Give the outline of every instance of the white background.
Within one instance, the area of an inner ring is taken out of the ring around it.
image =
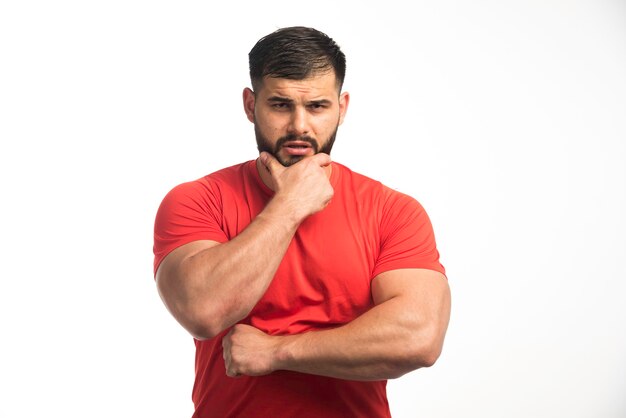
[[[282,26],[311,25],[335,38],[349,58],[345,89],[351,92],[352,103],[333,152],[334,159],[419,199],[430,214],[453,293],[453,312],[443,356],[432,369],[420,370],[389,383],[389,396],[394,417],[626,417],[626,221],[626,3],[617,0],[545,1],[476,1],[358,2],[319,1],[314,3],[230,2],[228,6],[207,2],[126,1],[99,2],[69,1],[5,1],[0,7],[0,237],[0,417],[190,417],[194,345],[161,304],[152,277],[152,225],[159,202],[172,186],[256,156],[252,127],[242,112],[241,90],[248,85],[247,54],[257,39]]]

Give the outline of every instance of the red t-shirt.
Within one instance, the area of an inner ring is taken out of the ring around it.
[[[425,211],[416,200],[333,162],[330,182],[334,189],[333,199],[325,209],[304,220],[295,234],[269,288],[243,323],[249,324],[271,335],[287,335],[342,326],[373,307],[370,285],[372,279],[382,272],[404,268],[424,268],[446,273],[440,263],[431,224]],[[287,371],[278,371],[266,376],[231,378],[226,376],[220,340],[227,331],[207,341],[196,341],[196,376],[192,397],[196,410],[194,417],[368,417],[390,417],[386,393],[386,381],[363,382],[338,379]],[[176,187],[165,197],[158,211],[155,225],[154,272],[166,255],[179,246],[197,240],[228,241],[243,231],[273,196],[273,192],[264,185],[257,171],[255,161],[248,161]]]

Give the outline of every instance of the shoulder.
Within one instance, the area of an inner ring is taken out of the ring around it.
[[[221,169],[197,179],[179,184],[172,188],[166,196],[166,199],[171,198],[198,198],[210,194],[214,194],[222,190],[230,188],[236,188],[243,180],[246,174],[246,168],[250,161]]]
[[[255,162],[251,160],[224,168],[207,175],[198,180],[199,181],[218,183],[235,183],[244,179],[248,175],[250,171],[250,166]]]
[[[333,162],[333,172],[332,176],[335,177],[337,185],[343,191],[351,191],[361,196],[359,197],[370,196],[375,196],[380,197],[384,196],[384,190],[385,186],[380,182],[367,176],[352,170],[346,166],[336,162]]]
[[[334,166],[338,169],[339,174],[338,176],[342,189],[350,189],[355,191],[358,195],[360,200],[367,199],[374,199],[379,203],[383,211],[390,211],[399,210],[405,207],[411,207],[415,210],[424,210],[416,199],[411,196],[387,186],[379,181],[357,172],[353,171],[344,165],[333,162]]]
[[[232,198],[229,196],[238,194],[246,168],[247,162],[222,169],[195,180],[190,181],[179,184],[172,188],[164,197],[157,211],[157,219],[165,217],[169,217],[176,214],[187,216],[191,213],[208,212],[214,212],[223,206],[223,201]]]

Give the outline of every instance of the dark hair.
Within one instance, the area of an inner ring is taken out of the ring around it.
[[[338,89],[341,90],[344,80],[346,67],[345,56],[333,39],[316,29],[304,27],[289,27],[280,29],[260,39],[249,53],[250,76],[253,88],[256,90],[261,87],[265,76],[298,80],[302,80],[311,76],[333,70],[336,77]]]

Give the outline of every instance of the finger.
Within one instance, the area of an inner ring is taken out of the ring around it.
[[[269,173],[273,175],[279,173],[281,168],[284,168],[280,162],[270,154],[266,152],[261,152],[260,157],[261,163],[265,166]]]
[[[229,361],[226,363],[225,364],[225,368],[226,374],[228,377],[232,377],[235,378],[242,376],[241,375],[235,367],[231,364],[233,362]]]
[[[232,330],[231,329],[222,339],[222,346],[224,350],[228,349],[228,348],[230,345],[230,335],[232,334]]]
[[[233,370],[227,367],[226,370],[226,375],[229,377],[236,377],[238,374]]]
[[[223,357],[225,361],[229,361],[230,353],[231,348],[232,344],[230,337],[233,331],[234,330],[230,330],[222,339],[222,347]]]
[[[321,167],[325,167],[331,164],[332,161],[330,155],[323,153],[314,154],[311,158],[315,159],[316,163],[318,163]]]
[[[232,364],[232,359],[229,352],[225,349],[223,352],[224,363],[226,375],[230,377],[237,377],[238,375],[237,371],[234,368]]]

